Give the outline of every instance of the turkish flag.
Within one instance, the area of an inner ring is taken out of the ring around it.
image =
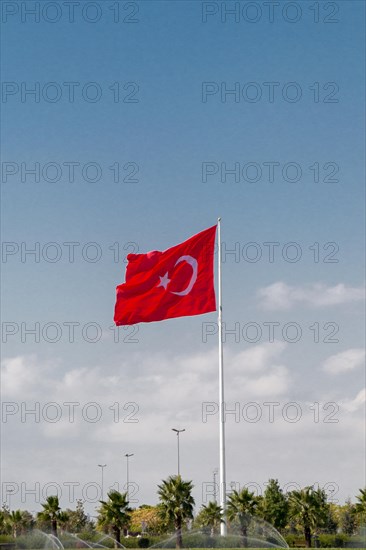
[[[203,314],[216,310],[213,263],[216,225],[195,235],[186,241],[164,251],[153,251],[146,254],[131,254],[127,256],[128,264],[126,270],[126,282],[116,287],[117,292],[114,319],[116,325],[131,325],[141,322],[148,322],[159,321],[170,318]]]

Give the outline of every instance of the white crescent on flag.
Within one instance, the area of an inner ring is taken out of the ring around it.
[[[179,296],[184,296],[188,294],[192,289],[197,279],[198,271],[198,263],[196,259],[189,255],[184,255],[186,256],[182,256],[176,261],[175,266],[179,263],[183,261],[187,262],[192,268],[193,272],[189,283],[185,289],[179,292],[170,292],[172,293]]]

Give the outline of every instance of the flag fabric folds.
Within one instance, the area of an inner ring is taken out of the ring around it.
[[[125,283],[118,285],[117,290],[114,320],[116,325],[132,325],[137,323],[159,321],[170,318],[203,314],[216,310],[216,304],[214,286],[214,272],[213,265],[216,230],[216,225],[195,235],[184,242],[164,251],[153,251],[146,254],[131,254],[127,256],[128,264],[126,270]]]

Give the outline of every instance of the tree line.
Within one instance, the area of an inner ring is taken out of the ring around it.
[[[193,487],[192,481],[184,481],[180,475],[168,477],[158,487],[159,503],[154,506],[144,505],[132,510],[128,501],[128,494],[113,490],[109,492],[107,500],[101,500],[97,512],[96,521],[91,521],[85,513],[82,501],[78,500],[76,510],[61,510],[58,496],[49,496],[42,505],[42,510],[34,517],[30,512],[18,510],[10,511],[5,505],[0,511],[0,534],[10,534],[15,538],[35,528],[50,532],[56,537],[64,531],[76,533],[97,531],[112,535],[116,547],[120,546],[121,537],[128,534],[159,535],[174,533],[177,548],[183,548],[183,533],[188,527],[202,530],[212,536],[219,534],[221,522],[226,521],[230,532],[240,533],[242,547],[248,546],[248,539],[253,518],[258,518],[270,524],[283,535],[302,533],[307,547],[312,547],[313,536],[322,533],[343,533],[347,535],[354,535],[360,526],[366,523],[366,489],[360,489],[354,504],[348,499],[343,506],[328,501],[324,490],[310,486],[284,494],[277,480],[270,479],[262,496],[257,496],[247,488],[232,491],[227,498],[227,508],[225,518],[222,509],[216,501],[205,503],[194,517],[195,502],[192,495]]]

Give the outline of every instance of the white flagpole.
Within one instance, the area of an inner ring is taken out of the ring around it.
[[[220,505],[223,511],[224,521],[220,527],[220,534],[225,537],[227,533],[226,516],[226,475],[225,452],[225,428],[224,405],[224,384],[223,361],[223,350],[222,327],[222,296],[221,259],[221,218],[218,218],[218,322],[219,344],[219,411],[220,433],[219,442],[220,440]]]

